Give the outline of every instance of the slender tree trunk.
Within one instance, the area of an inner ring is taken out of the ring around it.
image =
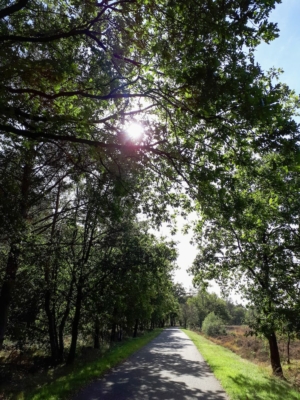
[[[15,285],[16,276],[19,266],[20,247],[19,246],[22,239],[22,234],[23,228],[21,228],[18,237],[11,245],[7,261],[6,270],[4,279],[1,290],[0,299],[0,349],[2,348],[8,321],[9,310]],[[32,165],[34,154],[33,146],[26,155],[27,160],[22,169],[22,175],[20,195],[19,209],[17,212],[21,220],[21,225],[25,222],[28,216],[28,207],[29,209],[28,200],[32,169]]]
[[[123,335],[123,330],[121,324],[119,327],[118,336],[118,340],[119,342],[122,341]]]
[[[94,347],[95,349],[99,349],[100,347],[100,331],[99,320],[97,316],[95,320],[94,335]]]
[[[66,317],[67,318],[63,321],[61,323],[59,326],[59,360],[61,363],[64,359],[64,340],[63,333],[66,319],[68,318]]]
[[[73,291],[74,285],[74,278],[73,278],[70,285],[69,292],[67,298],[67,304],[61,322],[59,326],[59,358],[61,362],[63,361],[64,357],[64,339],[63,337],[65,325],[70,312],[70,308]]]
[[[57,363],[59,360],[59,350],[57,334],[56,323],[55,311],[51,307],[51,293],[49,289],[47,289],[45,295],[45,310],[48,320],[48,328],[49,338],[51,353],[51,358],[54,363]]]
[[[115,341],[116,329],[116,323],[113,323],[112,325],[110,339],[111,342]]]
[[[136,319],[135,322],[134,330],[133,334],[133,338],[136,338],[137,337],[138,325],[138,319]]]
[[[280,357],[278,347],[277,340],[275,332],[272,332],[267,338],[269,343],[270,355],[271,364],[272,368],[273,374],[279,377],[283,377],[283,372],[280,360]]]
[[[283,377],[283,372],[281,364],[278,346],[276,335],[274,330],[267,337],[269,344],[271,365],[273,374],[279,377]],[[270,271],[269,258],[266,253],[263,254],[264,276],[262,287],[265,291],[269,292],[270,276]],[[264,312],[268,313],[273,310],[273,306],[272,301],[270,296],[269,299],[269,304],[268,309]],[[263,233],[262,242],[267,245],[267,237],[266,232]]]
[[[289,331],[288,333],[287,348],[287,364],[290,364],[290,343],[291,337]]]
[[[65,324],[69,314],[70,310],[70,309],[69,305],[68,305],[61,322],[59,326],[59,360],[61,363],[64,359],[64,330]]]
[[[13,244],[10,249],[7,262],[6,271],[3,284],[1,289],[0,300],[0,349],[2,348],[6,330],[8,318],[9,308],[11,303],[13,291],[15,283],[16,275],[19,265],[18,261],[20,252],[19,245]]]
[[[57,282],[57,278],[56,274],[57,270],[51,261],[51,253],[48,254],[48,259],[45,264],[45,280],[46,284],[45,297],[45,310],[48,320],[48,329],[51,354],[52,361],[56,364],[59,360],[59,348],[57,331],[55,307],[52,303],[53,297],[53,293],[55,296],[55,290],[52,284],[53,282]],[[50,239],[50,253],[52,248],[55,232],[60,195],[60,185],[59,183],[56,197],[55,210],[52,223]]]
[[[67,364],[71,364],[73,363],[75,359],[77,342],[78,336],[78,330],[80,318],[82,301],[82,286],[80,283],[78,286],[77,293],[75,311],[75,313],[72,325],[72,335],[71,344],[68,356],[67,363]]]

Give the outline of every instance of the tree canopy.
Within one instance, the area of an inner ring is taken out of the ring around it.
[[[74,359],[79,330],[93,332],[97,346],[101,329],[109,326],[112,339],[123,330],[147,324],[163,324],[167,318],[177,315],[184,297],[176,297],[177,288],[172,287],[171,272],[175,256],[173,244],[157,240],[147,229],[170,219],[170,207],[182,207],[189,213],[193,201],[202,217],[195,234],[201,250],[192,268],[198,283],[214,277],[227,284],[235,274],[244,293],[260,310],[265,321],[254,328],[273,338],[276,328],[271,320],[288,319],[288,310],[294,310],[298,293],[298,205],[297,194],[299,150],[299,130],[294,118],[299,102],[294,92],[278,81],[279,71],[263,72],[253,56],[260,41],[270,42],[278,35],[277,25],[268,21],[269,13],[281,0],[176,0],[56,1],[5,0],[0,11],[0,109],[0,228],[1,248],[0,343],[4,340],[6,330],[13,332],[21,307],[18,298],[24,284],[32,287],[30,294],[22,295],[28,308],[25,336],[31,331],[39,331],[44,341],[46,331],[53,360],[63,359],[65,330],[73,336],[68,361]],[[138,138],[128,135],[133,123],[138,123],[144,133]],[[279,360],[273,359],[274,372],[280,369]],[[148,219],[148,225],[141,222],[141,214]]]
[[[205,206],[206,213],[199,225],[199,253],[192,268],[199,283],[203,283],[208,279],[215,279],[224,287],[235,287],[257,310],[257,318],[252,327],[255,332],[262,332],[269,340],[285,317],[296,324],[296,320],[288,310],[297,310],[299,293],[299,269],[298,194],[298,163],[292,153],[285,157],[281,154],[271,153],[257,155],[244,166],[231,170],[223,184],[210,195],[210,203]]]

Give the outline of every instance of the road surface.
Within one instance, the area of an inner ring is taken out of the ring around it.
[[[179,328],[170,328],[165,330],[156,338],[122,364],[111,371],[102,378],[97,380],[82,390],[75,396],[73,400],[197,400],[229,400],[217,379],[214,376],[191,340]]]

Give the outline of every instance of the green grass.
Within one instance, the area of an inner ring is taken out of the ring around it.
[[[217,378],[229,396],[231,400],[300,400],[300,393],[294,389],[285,381],[270,376],[267,370],[252,363],[244,359],[227,349],[214,343],[195,333],[184,329],[182,329],[190,338],[194,343],[207,362]]]
[[[50,383],[43,386],[30,393],[20,393],[17,399],[22,400],[58,400],[71,398],[78,390],[86,385],[92,380],[101,376],[110,369],[126,359],[132,354],[141,348],[161,333],[163,329],[155,329],[141,337],[130,339],[113,348],[98,360],[82,365],[75,365],[70,373],[57,379]]]

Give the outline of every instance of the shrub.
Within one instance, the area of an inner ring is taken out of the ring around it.
[[[210,312],[206,317],[203,322],[202,326],[202,330],[206,335],[211,336],[215,336],[221,334],[226,334],[224,323],[220,317],[216,316],[214,312]]]

